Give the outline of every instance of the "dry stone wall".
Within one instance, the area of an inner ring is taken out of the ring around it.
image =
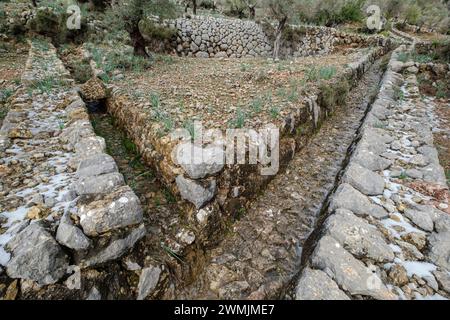
[[[23,295],[34,287],[60,283],[67,277],[66,290],[81,289],[82,269],[118,259],[147,233],[143,223],[143,213],[139,199],[125,183],[113,159],[105,153],[105,140],[94,134],[85,105],[77,92],[72,89],[73,81],[56,54],[56,49],[48,42],[34,39],[30,44],[30,53],[22,79],[23,86],[11,100],[11,108],[1,128],[0,171],[2,197],[0,201],[0,263],[7,276],[21,281]]]
[[[192,56],[202,58],[231,58],[254,57],[268,57],[272,55],[275,25],[267,24],[263,25],[254,21],[247,21],[236,19],[228,19],[198,16],[191,18],[182,18],[172,21],[164,21],[165,25],[176,30],[177,34],[176,39],[171,45],[180,56]],[[327,54],[333,51],[335,46],[341,44],[351,44],[359,46],[378,45],[386,45],[388,40],[382,37],[374,36],[364,36],[353,34],[348,34],[332,28],[311,26],[290,26],[290,34],[295,36],[285,39],[281,52],[282,56],[292,56],[297,57],[320,54]]]
[[[394,52],[383,80],[381,90],[360,131],[360,139],[354,150],[340,183],[329,201],[327,218],[319,229],[308,240],[315,243],[302,259],[306,262],[296,286],[296,299],[302,300],[323,299],[442,299],[450,297],[449,279],[450,255],[450,216],[434,204],[429,203],[430,197],[400,181],[404,179],[431,185],[439,189],[447,189],[444,169],[440,166],[436,150],[433,145],[432,125],[427,115],[427,107],[420,97],[416,75],[419,67],[412,61],[404,63],[398,60],[399,54],[413,51],[414,44],[409,47],[401,46]],[[448,206],[443,202],[442,207]]]

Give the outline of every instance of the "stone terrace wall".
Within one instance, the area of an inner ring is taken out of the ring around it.
[[[275,27],[268,24],[264,27],[254,21],[245,21],[237,19],[227,19],[197,16],[193,18],[180,18],[174,21],[166,21],[165,25],[177,30],[177,37],[172,46],[180,56],[193,56],[201,58],[218,58],[267,57],[272,55],[273,40]],[[333,28],[310,26],[290,26],[296,35],[294,42],[291,38],[284,42],[281,52],[282,56],[292,56],[296,57],[329,53],[333,51],[336,44],[352,44],[360,46],[375,45],[386,45],[386,38],[375,36],[365,36],[345,33]]]
[[[111,86],[111,95],[107,103],[108,112],[114,116],[119,124],[138,147],[144,161],[155,169],[166,185],[180,198],[186,200],[180,203],[184,212],[192,219],[192,228],[195,233],[196,239],[207,242],[215,239],[218,232],[229,214],[234,212],[254,195],[256,190],[262,188],[270,180],[271,176],[261,176],[259,171],[260,165],[232,166],[221,166],[202,163],[191,166],[185,166],[173,163],[171,153],[176,144],[168,136],[162,137],[158,134],[159,124],[151,120],[150,116],[138,106],[133,104],[119,89]],[[293,153],[304,146],[308,136],[312,135],[328,117],[332,114],[332,110],[320,105],[319,94],[309,97],[297,107],[297,111],[287,117],[280,128],[281,137],[280,146],[280,161],[281,167],[292,159]],[[336,81],[356,81],[362,76],[378,57],[387,53],[388,48],[378,47],[372,49],[358,60],[348,66],[344,73],[337,77]],[[209,146],[205,148],[204,161],[207,162],[205,154],[216,160],[223,150]],[[221,211],[227,212],[225,216]]]
[[[23,86],[11,100],[11,108],[0,131],[2,135],[0,173],[2,196],[0,200],[0,265],[4,266],[9,277],[30,285],[22,287],[22,295],[30,294],[36,284],[43,286],[68,281],[58,289],[60,294],[53,298],[73,297],[84,298],[84,291],[80,291],[84,277],[83,268],[118,259],[147,233],[143,223],[143,214],[139,199],[125,183],[113,159],[105,153],[105,139],[95,136],[85,105],[76,91],[71,88],[73,81],[56,54],[56,49],[44,40],[30,42],[30,53],[22,79]],[[0,266],[0,277],[4,271]]]
[[[305,267],[302,271],[296,289],[296,298],[301,300],[320,299],[440,299],[450,297],[450,215],[437,209],[438,205],[431,202],[429,196],[411,188],[408,183],[400,183],[399,179],[432,186],[441,190],[447,189],[444,171],[440,165],[436,150],[433,145],[433,137],[425,103],[421,101],[416,76],[418,69],[414,62],[403,63],[397,60],[399,53],[413,51],[412,47],[401,46],[394,53],[382,83],[381,91],[361,129],[360,139],[337,189],[330,199],[326,220],[307,242],[315,242],[304,254]],[[401,89],[405,98],[398,100],[394,98]]]
[[[214,57],[245,57],[270,56],[272,49],[272,44],[262,29],[261,26],[252,21],[244,21],[236,19],[222,19],[206,17],[197,17],[192,19],[181,18],[169,24],[170,26],[175,27],[178,33],[176,50],[179,55],[186,56],[194,56],[203,58]]]

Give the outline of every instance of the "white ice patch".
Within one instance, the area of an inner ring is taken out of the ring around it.
[[[421,278],[428,277],[433,277],[432,272],[437,270],[436,269],[438,268],[434,265],[430,263],[413,261],[406,261],[402,263],[407,272],[408,277],[413,277],[411,276],[416,275]]]
[[[8,233],[3,233],[5,234],[0,235],[0,265],[6,266],[10,259],[10,253],[6,252],[3,247],[11,240],[12,236],[12,235]]]
[[[414,227],[410,224],[404,220],[403,216],[397,213],[397,217],[402,221],[399,222],[389,218],[387,219],[382,220],[381,222],[385,228],[386,228],[392,233],[394,237],[400,239],[402,235],[413,232],[418,233],[425,234],[425,232]],[[404,230],[403,232],[399,232],[394,229],[395,225],[403,228]]]

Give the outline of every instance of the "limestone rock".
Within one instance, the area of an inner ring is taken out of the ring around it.
[[[342,209],[346,209],[354,213],[359,216],[372,216],[379,219],[385,218],[388,216],[388,212],[381,207],[371,203],[369,199],[361,193],[348,184],[342,183],[338,188],[335,194],[332,198],[330,205],[330,210]]]
[[[90,247],[91,243],[90,239],[86,237],[83,232],[79,228],[74,225],[69,216],[66,213],[61,219],[60,223],[57,230],[56,239],[59,243],[69,248],[77,251],[82,250],[86,250]]]
[[[303,272],[301,277],[298,283],[296,291],[296,300],[349,300],[349,297],[341,290],[339,288],[335,282],[325,273],[323,271],[306,268]]]
[[[434,271],[433,273],[438,283],[440,288],[448,293],[450,293],[450,273],[447,271]]]
[[[356,163],[350,164],[343,177],[343,181],[351,185],[356,189],[366,195],[372,196],[379,195],[383,194],[385,183],[383,178],[379,175],[367,169]]]
[[[87,177],[83,178],[79,178],[77,182],[74,183],[74,188],[77,194],[81,196],[90,195],[107,194],[112,192],[118,187],[123,186],[125,183],[124,178],[122,174],[117,172],[113,172],[115,173],[103,174],[105,175]]]
[[[319,242],[312,256],[312,265],[317,268],[323,271],[335,281],[343,289],[353,295],[357,295],[368,296],[377,299],[383,300],[385,299],[389,300],[397,298],[386,287],[382,282],[380,278],[375,274],[360,261],[356,259],[348,252],[335,240],[328,236],[324,236]]]
[[[400,287],[409,283],[409,278],[408,278],[406,269],[401,265],[397,264],[394,264],[389,271],[389,277],[392,281],[393,284],[399,287]]]
[[[158,284],[161,274],[162,270],[158,267],[149,267],[143,269],[140,276],[138,287],[138,295],[137,300],[143,300],[152,294],[156,288]]]
[[[100,264],[120,258],[123,255],[129,250],[141,239],[146,235],[146,230],[143,224],[137,228],[133,229],[125,238],[114,240],[105,248],[101,250],[101,251],[82,262],[83,266],[88,267]]]
[[[117,165],[112,157],[106,154],[97,154],[80,162],[77,171],[77,178],[86,178],[105,174],[114,173],[118,171]]]
[[[433,221],[428,213],[410,209],[406,209],[404,213],[406,217],[410,219],[413,223],[423,230],[431,232],[434,228],[434,224]]]
[[[85,234],[89,236],[96,236],[103,233],[130,226],[136,225],[142,222],[143,218],[143,211],[139,200],[132,190],[128,186],[124,186],[107,195],[101,200],[94,201],[88,204],[82,205],[79,211],[80,221],[81,226]]]
[[[209,182],[206,187],[200,183],[193,180],[187,179],[180,175],[176,179],[177,186],[182,198],[190,202],[195,205],[196,209],[200,209],[208,203],[215,196],[216,190],[216,184],[215,180]]]
[[[393,251],[386,242],[381,234],[375,227],[370,225],[363,219],[356,217],[351,211],[339,209],[336,213],[329,217],[325,224],[327,233],[339,242],[346,249],[351,253],[358,258],[363,258],[367,257],[379,262],[384,262],[391,261],[395,258]]]
[[[225,156],[223,149],[218,147],[209,147],[203,148],[190,143],[184,143],[177,146],[176,151],[176,163],[182,166],[182,167],[190,178],[195,179],[201,179],[211,175],[215,175],[222,170],[224,166]]]
[[[64,276],[68,265],[68,258],[56,241],[44,227],[39,223],[33,223],[26,228],[9,241],[7,247],[12,253],[12,257],[7,266],[7,274],[12,278],[28,279],[36,282],[41,285],[46,285],[55,283]]]

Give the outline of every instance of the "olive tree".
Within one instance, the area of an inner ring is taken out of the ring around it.
[[[275,33],[274,47],[273,52],[273,58],[277,60],[279,56],[281,45],[283,32],[288,24],[289,21],[295,13],[295,0],[263,0],[263,5],[269,18],[275,19],[277,21],[277,25]]]
[[[131,39],[134,49],[134,53],[136,56],[149,57],[149,56],[145,49],[145,40],[140,29],[140,22],[146,19],[151,15],[157,16],[162,19],[174,17],[176,13],[175,6],[171,1],[165,0],[122,0],[116,2],[114,10],[110,13],[117,16],[117,23],[115,27],[120,29],[122,28],[127,31]]]

